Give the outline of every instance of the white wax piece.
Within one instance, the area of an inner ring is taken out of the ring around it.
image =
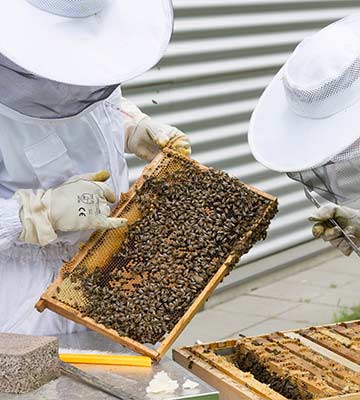
[[[192,381],[189,379],[187,379],[183,384],[183,389],[188,389],[192,390],[198,387],[200,385],[196,382]]]
[[[150,394],[166,393],[170,394],[175,392],[175,391],[179,386],[178,382],[176,380],[172,380],[165,371],[160,371],[162,372],[157,373],[151,381],[149,385],[146,389],[146,392]]]

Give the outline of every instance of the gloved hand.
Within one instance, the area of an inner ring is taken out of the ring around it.
[[[109,218],[110,208],[108,204],[116,202],[116,197],[108,185],[104,183],[111,175],[106,171],[97,172],[99,173],[75,176],[57,188],[45,190],[18,190],[15,195],[21,205],[20,216],[23,228],[20,238],[23,242],[45,246],[57,238],[56,232],[72,232],[97,229],[110,229],[122,227],[127,224],[127,220],[119,218]]]
[[[124,118],[125,148],[126,152],[134,154],[138,157],[149,162],[153,160],[161,148],[168,147],[182,154],[187,155],[191,155],[191,147],[188,137],[178,129],[174,127],[160,123],[152,119],[148,116],[140,111],[133,103],[128,100],[123,98],[121,104],[121,111]]]
[[[313,227],[313,236],[317,238],[321,237],[324,240],[328,242],[334,247],[339,249],[344,255],[348,256],[352,253],[352,249],[349,243],[345,239],[339,228],[335,227],[330,223],[329,219],[333,218],[350,237],[354,242],[355,244],[360,245],[360,212],[351,208],[336,206],[338,205],[327,205],[322,207],[310,217],[310,221],[317,222]]]

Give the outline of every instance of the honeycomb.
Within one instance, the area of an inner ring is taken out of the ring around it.
[[[86,247],[86,251],[81,253],[62,268],[62,281],[51,296],[55,299],[110,330],[114,330],[121,336],[128,337],[138,342],[154,344],[164,339],[207,286],[221,266],[227,263],[230,269],[258,240],[265,238],[267,229],[277,210],[277,200],[249,187],[237,179],[222,172],[207,168],[188,158],[166,149],[162,156],[147,169],[129,193],[123,196],[112,216],[128,219],[128,227],[102,232],[97,232]]]

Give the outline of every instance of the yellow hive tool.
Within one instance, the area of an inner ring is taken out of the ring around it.
[[[151,367],[151,360],[149,357],[141,356],[136,356],[104,354],[88,354],[60,353],[59,358],[64,362],[74,364],[83,364],[106,365],[128,366],[147,367]]]

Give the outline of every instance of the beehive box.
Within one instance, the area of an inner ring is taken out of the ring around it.
[[[259,240],[265,238],[268,226],[277,209],[277,202],[275,198],[248,186],[222,172],[209,169],[190,159],[170,150],[165,150],[144,170],[143,174],[114,210],[113,216],[128,218],[129,228],[97,232],[72,260],[64,265],[60,276],[46,291],[37,305],[39,312],[47,308],[67,318],[84,325],[138,352],[157,360],[162,357],[211,293],[243,255]]]
[[[294,331],[280,332],[254,337],[244,338],[182,348],[174,351],[174,360],[197,375],[220,391],[220,400],[356,400],[360,400],[360,321],[352,322]]]

